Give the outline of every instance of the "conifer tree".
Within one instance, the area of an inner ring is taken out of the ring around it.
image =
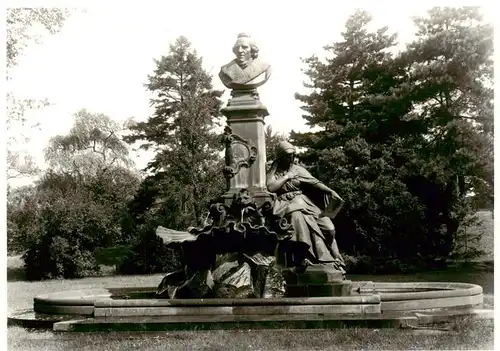
[[[223,186],[223,178],[220,172],[220,160],[218,139],[213,130],[219,120],[221,102],[219,98],[223,92],[213,90],[211,76],[202,68],[202,60],[192,48],[190,42],[184,37],[179,37],[170,47],[169,53],[157,60],[155,72],[148,77],[147,89],[155,96],[150,101],[155,110],[154,114],[144,122],[138,123],[131,128],[132,134],[125,139],[129,142],[141,142],[140,148],[156,152],[154,158],[145,169],[153,174],[155,181],[153,185],[156,190],[155,202],[161,213],[168,214],[169,222],[161,224],[176,229],[184,229],[188,226],[198,224],[202,221],[206,205],[210,199],[218,195]]]
[[[464,208],[468,191],[478,189],[477,184],[492,184],[492,111],[491,26],[481,24],[476,8],[444,9],[434,8],[423,18],[416,18],[417,38],[402,54],[394,56],[389,52],[397,39],[383,28],[371,33],[366,29],[371,19],[365,11],[357,11],[348,19],[342,41],[325,48],[331,55],[325,62],[316,57],[306,58],[309,94],[296,96],[303,104],[306,122],[318,131],[305,133],[291,133],[291,139],[306,150],[301,158],[317,176],[324,180],[346,200],[346,206],[337,221],[339,246],[351,253],[404,261],[417,257],[423,258],[428,262],[448,256],[462,220],[469,212]]]
[[[470,205],[468,194],[473,192],[480,197],[492,198],[493,186],[493,29],[491,25],[483,23],[478,7],[448,8],[435,7],[428,11],[427,16],[413,18],[417,29],[416,38],[401,57],[408,63],[410,95],[415,106],[415,112],[410,117],[425,128],[425,143],[422,143],[418,166],[420,178],[426,178],[427,182],[415,181],[413,187],[422,190],[431,179],[434,184],[432,194],[423,200],[428,209],[434,208],[427,217],[429,223],[435,223],[436,228],[444,224],[444,229],[439,239],[442,255],[446,255],[451,249],[454,237],[461,224],[465,225],[467,218],[474,209]]]
[[[381,28],[375,32],[369,32],[367,26],[372,18],[366,11],[357,11],[347,20],[343,40],[325,48],[332,55],[324,63],[315,56],[304,60],[308,67],[306,73],[311,83],[305,86],[314,91],[308,95],[297,94],[296,98],[304,103],[305,119],[310,126],[315,127],[320,131],[304,133],[292,133],[291,137],[298,146],[307,148],[301,158],[318,176],[339,192],[346,201],[343,212],[337,221],[339,245],[348,252],[368,255],[372,257],[403,255],[409,255],[412,247],[403,243],[406,238],[413,236],[419,230],[422,211],[414,196],[408,192],[399,176],[397,167],[392,160],[394,143],[413,131],[401,117],[411,110],[411,102],[397,91],[403,90],[407,77],[404,69],[390,52],[396,42],[396,36],[388,33],[388,28]],[[407,220],[412,212],[412,220]]]

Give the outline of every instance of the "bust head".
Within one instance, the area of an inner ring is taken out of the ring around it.
[[[240,33],[233,47],[233,52],[236,57],[227,64],[221,67],[221,71],[219,72],[219,76],[224,85],[229,88],[235,90],[253,90],[262,85],[268,80],[271,74],[270,65],[258,59],[259,49],[255,43],[247,33]]]
[[[236,56],[236,61],[239,66],[243,68],[247,66],[250,61],[258,57],[259,50],[255,42],[251,39],[249,35],[245,33],[240,33],[233,47],[233,52]]]

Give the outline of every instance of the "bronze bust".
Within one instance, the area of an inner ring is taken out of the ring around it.
[[[253,90],[267,82],[271,74],[271,69],[270,65],[259,60],[258,55],[259,50],[257,46],[253,41],[248,34],[240,33],[236,42],[233,47],[233,53],[236,55],[236,59],[221,67],[219,76],[224,85],[228,88],[235,90]]]

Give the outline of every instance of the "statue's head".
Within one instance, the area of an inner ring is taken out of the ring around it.
[[[247,205],[253,202],[253,200],[251,196],[249,191],[246,189],[242,189],[238,192],[240,193],[235,194],[235,199],[237,204],[242,205]]]
[[[235,210],[239,211],[244,208],[249,206],[251,207],[255,207],[255,202],[248,189],[241,189],[239,192],[234,194],[233,197],[232,207],[234,211]]]
[[[245,67],[252,60],[258,57],[259,50],[255,42],[251,39],[249,35],[245,33],[240,33],[233,47],[233,52],[236,56],[236,61],[240,67]]]
[[[277,146],[277,159],[283,164],[290,164],[294,162],[296,153],[296,148],[290,143],[286,141],[281,141]]]

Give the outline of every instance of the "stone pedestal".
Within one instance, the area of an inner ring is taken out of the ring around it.
[[[257,150],[256,158],[249,167],[241,167],[238,172],[231,178],[229,178],[229,190],[223,195],[224,201],[227,205],[231,202],[233,195],[243,189],[248,189],[258,206],[271,198],[266,188],[266,152],[264,126],[265,125],[264,118],[269,114],[267,109],[261,102],[256,90],[233,90],[229,101],[226,107],[221,110],[222,114],[227,118],[227,123],[231,130],[232,134],[236,135],[250,142]]]
[[[310,266],[306,268],[304,272],[298,272],[293,269],[287,269],[283,271],[283,275],[286,282],[286,297],[319,297],[348,296],[351,294],[352,286],[352,282],[344,278],[343,273],[328,266],[319,265],[317,266]]]

